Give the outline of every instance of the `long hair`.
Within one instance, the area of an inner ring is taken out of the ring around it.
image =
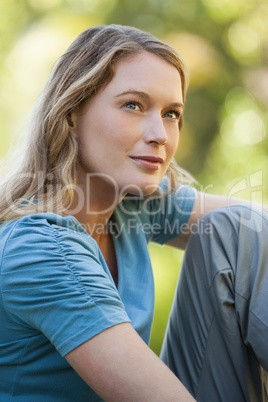
[[[26,145],[21,162],[16,160],[16,169],[2,181],[0,189],[0,221],[13,219],[26,214],[37,212],[61,212],[69,208],[75,198],[76,174],[76,167],[79,156],[79,151],[77,141],[70,131],[70,114],[95,95],[110,82],[114,74],[115,63],[127,56],[144,51],[150,52],[162,58],[176,67],[180,75],[182,86],[183,99],[185,99],[187,81],[183,62],[173,49],[152,35],[132,27],[117,25],[91,27],[81,33],[59,59],[52,70],[46,85],[34,107],[28,129]],[[168,172],[172,182],[172,188],[181,172],[173,161],[170,165]]]

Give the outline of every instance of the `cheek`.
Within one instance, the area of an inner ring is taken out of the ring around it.
[[[126,151],[130,151],[136,144],[140,139],[139,130],[134,128],[133,126],[128,123],[114,121],[114,124],[111,123],[108,128],[108,136],[107,141],[109,141],[109,145],[119,151],[122,150]]]
[[[171,160],[174,155],[175,155],[179,142],[179,136],[177,133],[177,135],[170,139],[168,146],[167,153]]]

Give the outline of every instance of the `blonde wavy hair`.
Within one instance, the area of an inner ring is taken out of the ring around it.
[[[181,77],[183,98],[185,99],[187,83],[184,64],[182,60],[171,47],[150,34],[132,27],[117,25],[98,26],[87,29],[78,36],[63,55],[59,58],[52,71],[46,85],[33,110],[27,134],[26,148],[21,161],[16,160],[16,167],[11,174],[6,176],[0,187],[0,221],[11,220],[23,215],[37,212],[55,212],[59,213],[67,209],[74,202],[76,181],[76,166],[79,156],[79,149],[76,139],[70,132],[70,114],[99,92],[113,77],[116,62],[127,56],[144,51],[150,52],[162,58],[176,67]],[[171,188],[184,176],[184,172],[172,161],[167,173],[171,179]],[[182,126],[182,120],[178,123]]]

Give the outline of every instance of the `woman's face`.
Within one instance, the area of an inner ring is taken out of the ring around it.
[[[80,151],[80,157],[78,169],[78,182],[83,183],[92,178],[109,191],[111,186],[123,196],[127,193],[139,195],[144,194],[150,194],[155,191],[166,172],[177,147],[179,139],[179,121],[183,108],[183,100],[180,75],[176,68],[158,56],[147,52],[143,52],[123,59],[116,64],[114,77],[109,84],[84,106],[82,113],[74,118],[74,131],[79,143]]]

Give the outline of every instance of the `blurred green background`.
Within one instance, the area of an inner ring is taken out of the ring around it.
[[[201,191],[230,195],[259,202],[268,202],[267,186],[268,148],[267,137],[268,111],[268,0],[53,0],[0,0],[0,124],[1,128],[0,145],[0,160],[6,155],[12,142],[23,129],[25,118],[42,88],[55,61],[81,31],[92,25],[115,23],[134,26],[152,33],[172,45],[184,59],[188,68],[190,82],[185,111],[185,122],[176,156],[178,163],[193,174],[198,181]],[[155,352],[159,353],[183,255],[181,251],[165,246],[150,245],[150,249],[156,280],[156,304],[151,346]]]

